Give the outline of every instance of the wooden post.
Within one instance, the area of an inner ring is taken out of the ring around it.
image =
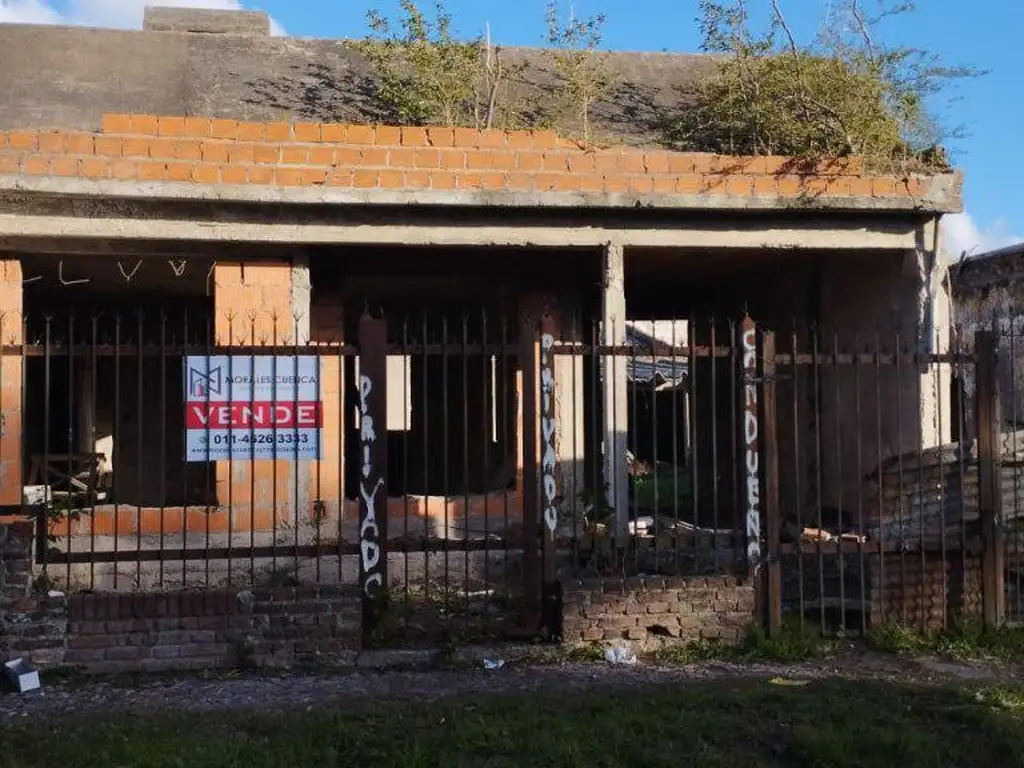
[[[378,626],[387,602],[388,580],[387,526],[388,520],[387,497],[387,406],[386,355],[387,330],[386,321],[364,313],[360,319],[358,328],[359,362],[358,392],[360,421],[359,526],[360,560],[360,582],[363,598],[363,632],[366,637]]]
[[[764,586],[767,605],[768,631],[773,637],[782,631],[782,587],[780,553],[781,518],[778,455],[778,433],[775,355],[775,340],[773,332],[763,332],[761,342],[760,366],[761,374],[761,461],[764,479],[762,500],[764,508],[768,562]]]
[[[559,521],[560,494],[556,474],[557,459],[556,436],[557,424],[555,410],[555,375],[553,347],[555,343],[555,321],[550,307],[545,307],[541,314],[540,322],[539,378],[540,392],[540,461],[542,524],[540,528],[542,583],[542,609],[541,614],[542,632],[548,637],[558,637],[561,633],[561,608],[560,593],[557,575],[557,545],[556,540]]]
[[[535,301],[523,301],[520,306],[519,327],[519,357],[522,376],[523,491],[523,552],[526,629],[531,632],[538,632],[541,628],[541,564],[538,550],[541,514],[540,505],[540,481],[538,457],[539,436],[538,369],[537,353],[538,327]]]
[[[741,438],[743,477],[745,516],[746,554],[748,573],[755,582],[759,574],[761,562],[761,471],[759,450],[760,436],[757,377],[758,373],[757,346],[757,328],[751,316],[744,316],[740,328],[742,377],[741,408],[742,417]]]
[[[994,331],[979,331],[975,338],[976,370],[976,409],[979,485],[979,509],[982,531],[983,616],[986,627],[997,627],[1005,616],[1004,557],[1002,526],[1002,499],[1000,477],[1000,411],[998,381],[998,360],[997,339]]]
[[[0,508],[17,509],[22,512],[24,478],[22,464],[24,450],[23,417],[24,396],[23,373],[24,359],[18,348],[23,344],[24,319],[22,309],[23,281],[20,261],[16,259],[0,259]]]

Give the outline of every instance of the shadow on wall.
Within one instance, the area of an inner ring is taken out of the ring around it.
[[[309,63],[290,67],[292,74],[273,78],[265,77],[247,83],[253,94],[244,99],[246,103],[261,107],[268,107],[279,110],[290,117],[319,122],[386,122],[395,118],[380,100],[374,79],[367,74],[352,70],[340,72],[322,63]]]

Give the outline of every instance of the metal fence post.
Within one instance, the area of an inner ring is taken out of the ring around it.
[[[768,631],[770,635],[777,635],[782,630],[782,588],[780,552],[781,519],[778,456],[778,431],[775,350],[774,332],[762,332],[760,359],[761,397],[761,461],[763,481],[762,505],[764,509],[767,558],[767,568],[764,582],[767,605]]]
[[[1005,615],[1004,560],[1002,526],[1002,499],[1000,477],[1000,455],[1001,439],[998,379],[998,360],[997,337],[993,331],[978,331],[975,336],[976,370],[976,404],[978,448],[979,512],[982,530],[982,542],[983,616],[986,627],[997,627]]]
[[[759,449],[760,437],[760,425],[757,382],[758,368],[757,327],[750,315],[743,318],[740,328],[741,360],[743,385],[740,397],[742,419],[741,438],[745,514],[746,558],[749,577],[755,579],[759,577],[761,561],[761,473]]]
[[[387,526],[388,521],[387,462],[387,326],[385,320],[363,313],[358,325],[359,367],[358,391],[360,456],[359,485],[359,533],[360,583],[363,599],[363,637],[369,637],[379,625],[387,603],[388,579]]]
[[[523,518],[523,553],[525,604],[525,621],[528,632],[538,632],[541,628],[541,572],[542,566],[539,549],[540,525],[540,478],[538,456],[540,418],[538,396],[539,385],[537,347],[539,326],[535,315],[537,302],[531,298],[521,304],[519,322],[520,369],[522,374],[523,496],[522,500]]]
[[[557,458],[557,425],[555,409],[555,376],[553,348],[555,343],[556,324],[551,309],[546,307],[540,318],[539,380],[540,414],[540,466],[542,519],[539,525],[541,538],[542,604],[541,619],[543,632],[551,638],[561,634],[561,605],[559,585],[557,577],[557,539],[561,491],[556,474]]]

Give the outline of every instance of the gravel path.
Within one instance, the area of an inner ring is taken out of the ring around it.
[[[301,675],[220,677],[212,679],[188,678],[143,680],[133,685],[106,681],[78,682],[54,685],[24,695],[0,693],[0,722],[29,718],[56,718],[72,714],[113,712],[208,711],[247,709],[302,709],[327,704],[350,706],[383,699],[427,699],[485,693],[522,692],[555,688],[561,693],[611,687],[622,688],[713,679],[774,679],[867,678],[919,683],[1010,681],[1020,679],[1019,670],[983,663],[965,664],[926,659],[907,659],[869,654],[856,655],[794,665],[712,663],[667,667],[649,665],[617,666],[602,663],[541,665],[513,664],[492,672],[478,668],[417,671],[377,671],[355,670],[320,676]]]

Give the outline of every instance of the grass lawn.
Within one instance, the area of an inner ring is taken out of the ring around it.
[[[86,715],[56,723],[0,725],[0,767],[45,766],[56,768],[174,767],[393,766],[547,766],[558,767],[643,766],[755,768],[759,766],[949,768],[1024,766],[1024,689],[930,688],[871,682],[821,681],[798,688],[753,681],[718,681],[613,693],[559,694],[545,693],[413,703],[393,703],[284,714],[248,713],[102,717]]]

